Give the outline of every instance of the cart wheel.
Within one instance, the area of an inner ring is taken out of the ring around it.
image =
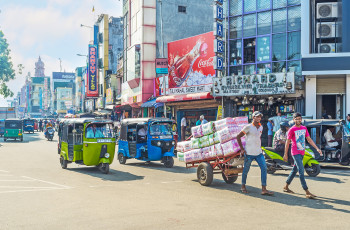
[[[228,177],[223,173],[225,172],[222,172],[222,176],[224,180],[227,184],[232,184],[238,179],[238,175],[236,174],[231,175]]]
[[[109,172],[109,164],[107,163],[101,163],[98,167],[101,172],[105,174],[108,174]]]
[[[23,137],[21,137],[20,141],[23,142]]]
[[[124,155],[125,154],[119,153],[118,155],[118,159],[120,164],[125,164],[127,159],[126,158]]]
[[[197,171],[197,177],[200,184],[204,186],[207,186],[211,184],[213,180],[213,170],[212,166],[208,163],[207,162],[203,162],[198,166]]]
[[[305,170],[309,176],[314,177],[315,177],[320,173],[321,169],[319,164],[312,164],[311,166],[305,165]]]
[[[167,168],[172,168],[174,164],[174,159],[171,157],[165,157],[164,162],[164,166]]]
[[[65,169],[67,168],[67,160],[64,159],[62,155],[60,158],[60,163],[62,168]]]

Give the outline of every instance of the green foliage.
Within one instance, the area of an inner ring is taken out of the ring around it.
[[[6,39],[5,40],[4,35],[2,31],[0,29],[0,95],[4,96],[5,98],[7,97],[11,97],[13,96],[13,92],[9,89],[6,83],[15,78],[15,72],[13,68],[13,66],[10,55],[10,49],[7,47],[9,46]]]

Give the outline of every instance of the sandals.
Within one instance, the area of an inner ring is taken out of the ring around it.
[[[248,194],[248,191],[245,189],[240,189],[241,193],[246,194]]]
[[[288,188],[289,189],[285,189],[284,187],[283,192],[284,192],[292,194],[294,194],[294,192]]]
[[[273,196],[275,194],[273,192],[269,191],[264,191],[266,192],[262,192],[261,195],[269,196]]]
[[[316,196],[312,194],[307,194],[306,197],[308,199],[314,199],[318,196]]]

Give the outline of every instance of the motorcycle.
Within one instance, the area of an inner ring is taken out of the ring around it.
[[[265,157],[267,168],[267,173],[269,174],[273,174],[278,170],[292,170],[293,167],[294,166],[283,160],[283,153],[281,153],[281,155],[273,148],[266,147],[262,147],[263,153]],[[314,177],[315,177],[320,173],[321,169],[318,161],[316,160],[315,159],[315,155],[309,146],[306,146],[305,153],[303,160],[303,164],[306,172],[309,176]]]
[[[52,141],[53,139],[55,130],[51,127],[47,128],[47,129],[45,133],[45,137],[48,139],[46,140]]]

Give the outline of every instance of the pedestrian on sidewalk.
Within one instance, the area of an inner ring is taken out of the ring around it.
[[[184,141],[186,139],[185,137],[186,133],[185,135],[186,129],[186,117],[184,116],[181,120],[181,141]]]
[[[248,193],[246,186],[246,180],[252,161],[255,160],[258,164],[261,170],[262,195],[273,195],[273,192],[267,190],[266,186],[267,174],[267,168],[264,157],[262,153],[261,146],[261,136],[263,129],[262,125],[260,123],[263,114],[258,111],[256,111],[252,114],[253,118],[253,123],[246,125],[238,135],[237,138],[238,143],[241,149],[240,153],[245,155],[244,162],[244,166],[242,176],[242,180],[241,193]],[[244,136],[246,136],[246,143],[244,150],[241,139]]]
[[[293,113],[293,119],[295,124],[288,132],[287,139],[285,147],[285,151],[283,159],[287,162],[288,160],[288,151],[290,143],[292,143],[291,152],[293,158],[295,163],[292,170],[287,179],[285,187],[283,189],[284,192],[291,193],[295,193],[289,189],[289,186],[296,175],[297,171],[299,172],[299,176],[302,186],[306,193],[306,198],[312,199],[317,197],[311,193],[308,189],[304,176],[304,172],[303,159],[305,152],[305,139],[314,147],[321,156],[323,155],[322,152],[316,145],[311,138],[306,127],[301,125],[302,121],[302,115],[299,113]]]
[[[272,120],[270,118],[267,123],[268,131],[268,147],[272,147],[273,133],[273,129],[274,125]]]

